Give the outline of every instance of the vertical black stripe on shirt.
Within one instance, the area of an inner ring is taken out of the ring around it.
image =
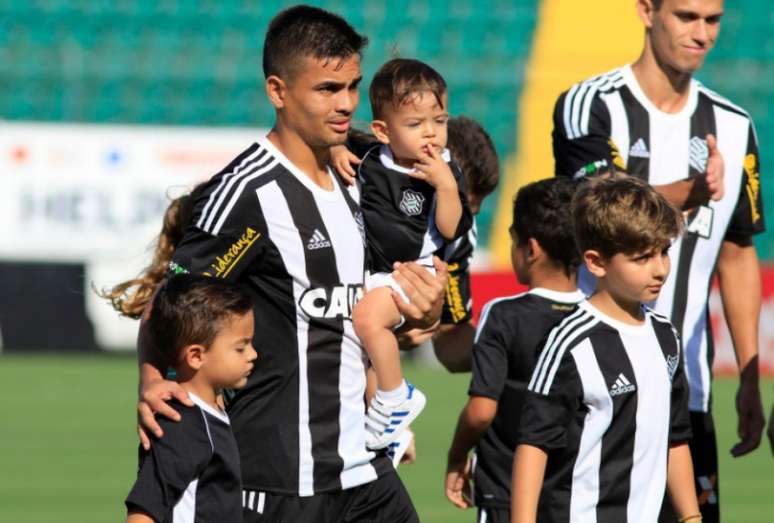
[[[684,334],[684,321],[689,295],[689,280],[691,267],[694,254],[700,236],[696,233],[685,231],[683,235],[675,279],[674,295],[671,321],[683,338],[683,342],[686,347],[690,341]],[[691,117],[689,141],[695,137],[706,140],[706,135],[710,133],[717,136],[715,117],[712,101],[705,95],[700,93],[696,109]],[[704,175],[688,163],[688,175],[692,177]],[[687,220],[689,225],[701,208],[697,207],[689,213]]]
[[[645,181],[649,181],[649,157],[632,156],[631,151],[638,142],[642,140],[649,155],[651,150],[650,137],[650,118],[648,112],[633,95],[628,86],[624,85],[619,91],[627,117],[629,137],[629,146],[630,150],[627,153],[627,158],[626,169],[628,174],[635,176]]]
[[[593,343],[595,357],[609,392],[623,375],[636,389],[615,395],[611,394],[613,411],[611,423],[602,438],[599,475],[599,494],[597,506],[597,521],[623,523],[627,522],[627,506],[631,485],[631,471],[633,466],[634,436],[636,429],[637,399],[638,387],[632,367],[619,333],[612,330],[604,330],[596,334]]]
[[[307,374],[309,410],[309,424],[312,446],[314,485],[315,491],[321,488],[341,488],[340,474],[343,469],[343,461],[337,452],[340,430],[339,419],[341,404],[339,389],[339,375],[341,363],[341,350],[343,335],[343,318],[319,318],[309,317],[307,355]],[[312,193],[292,176],[286,176],[277,181],[285,197],[295,226],[299,232],[305,255],[305,266],[310,289],[324,288],[329,301],[333,290],[340,282],[333,247],[309,249],[308,244],[317,230],[330,242],[331,236],[327,230]]]

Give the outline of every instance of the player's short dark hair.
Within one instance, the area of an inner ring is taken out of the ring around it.
[[[681,233],[683,226],[682,215],[669,202],[647,183],[633,176],[615,175],[604,178],[592,178],[581,183],[572,201],[572,213],[576,242],[581,253],[587,250],[596,250],[603,256],[609,258],[619,253],[632,254],[667,246]]]
[[[188,345],[197,344],[209,347],[221,329],[224,321],[236,316],[244,315],[252,310],[253,302],[251,295],[242,287],[229,284],[216,278],[186,274],[178,274],[171,277],[163,283],[154,299],[148,325],[148,329],[165,364],[175,366],[178,362],[181,350]]]
[[[307,57],[324,60],[345,60],[356,54],[360,55],[369,40],[365,36],[358,34],[350,24],[340,16],[320,8],[304,5],[299,5],[281,11],[271,20],[264,40],[263,57],[263,69],[265,77],[276,75],[285,78],[290,76],[294,68],[302,58]]]
[[[513,204],[513,221],[510,232],[515,234],[518,245],[524,245],[530,238],[534,238],[551,259],[562,265],[569,276],[580,266],[580,255],[575,246],[571,209],[576,184],[567,178],[557,177],[542,180],[523,186],[515,196]]]
[[[483,198],[493,192],[499,181],[500,173],[498,156],[493,142],[490,136],[482,126],[474,120],[465,116],[459,116],[448,119],[448,136],[447,147],[450,151],[452,157],[459,166],[463,174],[468,192],[478,197]]]
[[[414,59],[396,58],[384,63],[374,76],[369,89],[369,98],[374,119],[381,118],[386,107],[391,106],[395,108],[399,107],[417,93],[429,91],[434,95],[439,105],[443,108],[443,101],[442,97],[447,91],[447,84],[441,75],[429,65]]]

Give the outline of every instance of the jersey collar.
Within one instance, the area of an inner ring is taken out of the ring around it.
[[[568,292],[557,291],[540,287],[536,287],[529,290],[528,293],[542,297],[555,302],[570,304],[577,304],[585,299],[584,293],[579,290]]]
[[[692,78],[689,85],[689,94],[687,102],[681,110],[675,113],[667,113],[656,107],[650,99],[645,94],[642,90],[631,68],[631,64],[627,64],[621,68],[622,75],[627,86],[637,100],[648,112],[651,117],[655,116],[668,119],[678,119],[690,116],[695,111],[698,101],[698,90],[697,81]]]
[[[188,390],[188,395],[190,398],[199,408],[227,424],[230,424],[230,421],[226,413],[215,409],[210,405],[193,393]]]

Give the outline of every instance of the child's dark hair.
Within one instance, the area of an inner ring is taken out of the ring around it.
[[[434,95],[440,107],[443,108],[443,96],[447,91],[447,84],[441,75],[434,69],[421,61],[413,59],[396,58],[385,63],[375,74],[369,89],[369,98],[374,119],[379,119],[383,116],[385,108],[389,106],[396,108],[409,100],[416,94],[428,91]]]
[[[619,253],[632,254],[655,248],[667,247],[681,232],[683,227],[682,215],[668,201],[645,182],[635,177],[623,175],[614,175],[609,177],[588,179],[580,184],[572,203],[572,212],[576,242],[581,253],[587,250],[596,250],[603,256],[609,258]]]
[[[528,184],[520,189],[514,199],[513,210],[513,223],[511,227],[511,234],[515,234],[518,245],[524,245],[530,238],[534,238],[551,259],[563,266],[568,276],[575,272],[580,264],[580,255],[576,248],[573,233],[571,206],[576,184],[565,178],[550,178]]]
[[[299,5],[281,11],[271,20],[265,37],[263,51],[263,69],[265,77],[276,75],[286,79],[291,76],[294,69],[305,56],[323,60],[345,60],[354,55],[360,55],[368,40],[365,36],[358,34],[350,24],[340,16],[320,8],[304,5]]]
[[[482,199],[494,191],[498,183],[500,174],[498,155],[491,137],[481,125],[473,119],[463,116],[459,116],[448,119],[448,136],[447,147],[450,151],[453,160],[457,162],[464,176],[467,190],[470,194]]]
[[[138,277],[120,283],[109,289],[96,290],[99,296],[109,301],[115,310],[124,316],[135,319],[139,319],[148,303],[152,298],[157,286],[163,279],[169,268],[169,263],[175,250],[179,244],[192,219],[195,204],[197,200],[207,186],[207,181],[199,184],[189,193],[172,200],[164,213],[162,228],[157,238],[151,263],[142,271]]]
[[[242,287],[229,284],[216,278],[187,274],[179,274],[171,277],[160,287],[153,301],[148,327],[165,365],[176,366],[182,348],[193,344],[197,344],[209,347],[227,320],[251,312],[253,303],[251,295]]]

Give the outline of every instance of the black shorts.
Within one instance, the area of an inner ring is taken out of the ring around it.
[[[381,523],[418,523],[419,519],[409,496],[397,473],[389,473],[372,482],[345,490],[305,497],[289,495],[281,495],[264,492],[245,491],[243,498],[243,507],[244,523],[352,523],[356,522]]]
[[[689,443],[692,459],[698,500],[703,523],[716,523],[720,522],[719,497],[718,466],[716,437],[712,413],[690,412],[690,417],[693,435]],[[677,523],[677,518],[672,509],[668,494],[666,493],[661,513],[659,517],[659,523]]]
[[[478,507],[478,514],[476,523],[510,523],[511,519],[511,514],[510,509],[487,507]]]

